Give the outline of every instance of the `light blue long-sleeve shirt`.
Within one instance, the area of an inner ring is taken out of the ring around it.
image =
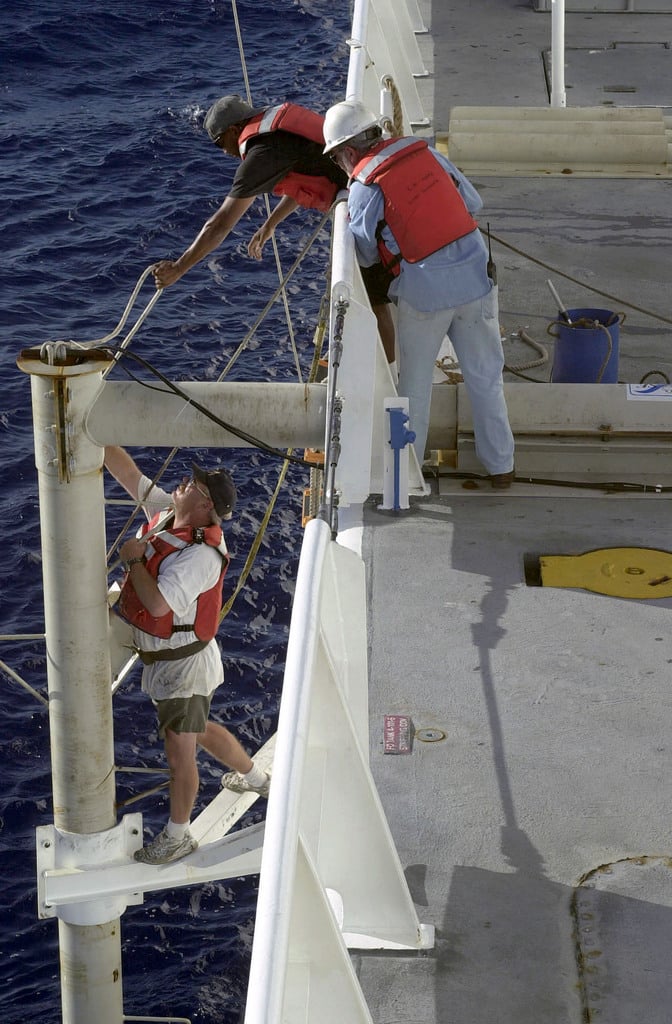
[[[492,284],[487,274],[487,248],[479,229],[453,242],[417,263],[401,261],[399,274],[390,285],[389,294],[391,298],[401,298],[420,311],[431,312],[463,305],[484,296],[490,291]],[[376,240],[376,230],[380,221],[384,219],[384,196],[378,184],[365,185],[353,180],[349,186],[348,204],[350,228],[354,234],[359,262],[363,266],[370,266],[380,261]],[[483,206],[480,195],[470,182],[453,164],[430,146],[430,151],[441,165],[454,179],[470,214],[475,215]],[[382,237],[389,250],[398,254],[399,248],[389,228],[385,226]]]

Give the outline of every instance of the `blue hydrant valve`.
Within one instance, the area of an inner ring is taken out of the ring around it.
[[[405,425],[409,420],[409,415],[401,408],[389,408],[388,411],[390,415],[390,444],[393,449],[400,450],[404,448],[406,444],[415,442],[416,435],[414,431],[407,429]]]
[[[392,507],[394,511],[399,511],[401,507],[401,486],[403,477],[405,508],[408,508],[408,498],[407,463],[403,463],[405,472],[402,475],[401,451],[405,449],[408,444],[415,441],[416,433],[406,427],[409,417],[406,407],[394,407],[386,404],[386,411],[389,415],[390,431],[389,448],[385,456],[385,483],[384,496],[386,503],[384,507]],[[392,483],[392,495],[389,496],[388,483]],[[391,449],[392,465],[389,465],[389,453]],[[393,502],[389,506],[390,497]]]

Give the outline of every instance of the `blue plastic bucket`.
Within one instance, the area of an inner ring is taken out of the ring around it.
[[[548,332],[556,339],[551,377],[551,383],[617,383],[618,377],[619,343],[619,325],[622,321],[617,313],[602,309],[579,308],[566,310],[571,323],[560,319],[549,325]]]

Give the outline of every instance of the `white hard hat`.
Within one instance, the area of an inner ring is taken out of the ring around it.
[[[368,129],[379,126],[379,120],[375,114],[358,101],[342,101],[329,108],[326,113],[323,126],[323,132],[326,145],[323,151],[325,154],[361,134]]]

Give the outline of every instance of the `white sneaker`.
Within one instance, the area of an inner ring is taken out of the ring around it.
[[[221,782],[221,786],[237,793],[255,792],[264,798],[268,798],[271,780],[271,773],[270,769],[265,769],[264,772],[267,780],[258,787],[253,786],[245,780],[242,774],[236,771],[225,773],[222,777]]]
[[[134,859],[139,862],[151,864],[163,864],[181,859],[197,849],[198,843],[187,829],[183,838],[177,839],[169,836],[166,827],[147,845],[135,852]]]

